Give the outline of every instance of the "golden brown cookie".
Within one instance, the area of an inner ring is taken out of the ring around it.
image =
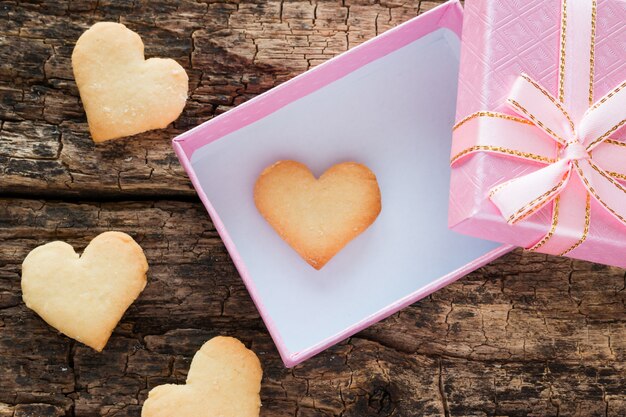
[[[218,336],[205,343],[193,358],[185,385],[169,384],[158,386],[151,390],[142,408],[142,417],[258,417],[260,410],[260,387],[262,376],[261,365],[256,355],[235,338]]]
[[[80,257],[74,250],[72,246],[64,242],[56,241],[38,247],[32,250],[23,261],[21,285],[25,304],[39,315],[50,325],[66,335],[99,351],[104,348],[113,330],[127,309],[143,290],[146,284],[147,261],[141,248],[129,235],[119,232],[105,232],[93,239]]]
[[[76,81],[87,116],[90,131],[94,141],[99,142],[131,135],[154,129],[164,128],[178,118],[186,103],[188,88],[188,77],[184,69],[173,59],[153,58],[144,60],[144,45],[139,35],[119,23],[109,22],[101,22],[94,25],[80,36],[72,53],[72,65]]]
[[[262,215],[284,240],[292,246],[310,265],[319,270],[349,242],[365,230],[374,222],[381,210],[381,195],[375,175],[364,165],[353,162],[340,163],[327,170],[318,180],[305,165],[294,161],[279,161],[263,171],[257,180],[254,190],[255,204]]]

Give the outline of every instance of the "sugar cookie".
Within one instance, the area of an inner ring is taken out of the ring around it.
[[[279,161],[263,171],[257,180],[254,190],[255,204],[262,215],[284,240],[288,243],[314,268],[320,269],[349,242],[364,231],[374,222],[381,210],[381,195],[375,175],[364,165],[353,162],[340,163],[327,170],[318,180],[305,165],[294,161]]]
[[[260,387],[262,376],[261,365],[256,355],[235,338],[218,336],[205,343],[193,358],[185,385],[166,384],[153,388],[143,406],[141,416],[146,417],[258,417],[260,410]]]
[[[76,81],[87,116],[90,131],[94,141],[99,142],[131,135],[154,129],[163,128],[178,118],[185,105],[188,91],[188,77],[184,69],[173,59],[154,58],[144,59],[144,45],[139,35],[121,24],[112,22],[101,22],[94,25],[79,37],[72,54],[72,65]]]
[[[64,242],[56,241],[34,248],[23,261],[21,283],[24,301],[27,307],[35,311],[50,325],[66,335],[99,351],[104,348],[113,330],[127,309],[143,290],[146,284],[147,262],[142,249],[129,235],[119,232],[105,232],[93,239],[80,257],[74,250],[72,246]]]

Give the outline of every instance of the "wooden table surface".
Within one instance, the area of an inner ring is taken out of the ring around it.
[[[257,353],[265,370],[262,387],[262,416],[621,416],[626,416],[626,281],[624,270],[565,259],[515,251],[293,369],[286,370],[216,231],[170,147],[170,138],[440,3],[434,1],[366,0],[320,1],[121,1],[95,0],[38,2],[32,1],[0,1],[0,416],[138,416],[149,389],[162,383],[184,382],[192,354],[208,339],[219,334],[237,336]],[[22,303],[20,288],[20,264],[28,252],[38,245],[60,238],[82,250],[92,237],[105,230],[120,230],[133,235],[145,250],[151,268],[147,288],[122,319],[101,355],[55,332]],[[74,42],[87,27],[98,21],[120,21],[142,35],[148,56],[174,57],[189,73],[191,97],[180,119],[167,129],[95,146],[90,137],[69,62]]]

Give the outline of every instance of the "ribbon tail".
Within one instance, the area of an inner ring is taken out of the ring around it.
[[[544,164],[550,164],[557,161],[557,147],[555,142],[534,125],[526,120],[500,113],[488,112],[477,112],[462,121],[454,128],[451,157],[452,166],[478,152],[486,152],[498,154],[505,157],[514,158]]]
[[[510,225],[513,224],[536,212],[559,195],[568,183],[571,172],[570,163],[564,159],[532,173],[506,182],[495,187],[490,192],[490,198]]]
[[[568,253],[582,244],[587,239],[590,222],[590,196],[582,182],[578,176],[572,176],[568,184],[554,201],[552,216],[552,224],[550,229],[546,235],[536,244],[528,250],[554,255],[563,255]]]
[[[589,160],[574,161],[574,167],[591,196],[614,217],[626,226],[626,188],[602,169]]]

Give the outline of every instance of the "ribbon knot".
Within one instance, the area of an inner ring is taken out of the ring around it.
[[[559,159],[562,159],[570,161],[575,161],[579,160],[590,159],[591,157],[585,146],[577,140],[569,142],[561,149],[559,155]]]

